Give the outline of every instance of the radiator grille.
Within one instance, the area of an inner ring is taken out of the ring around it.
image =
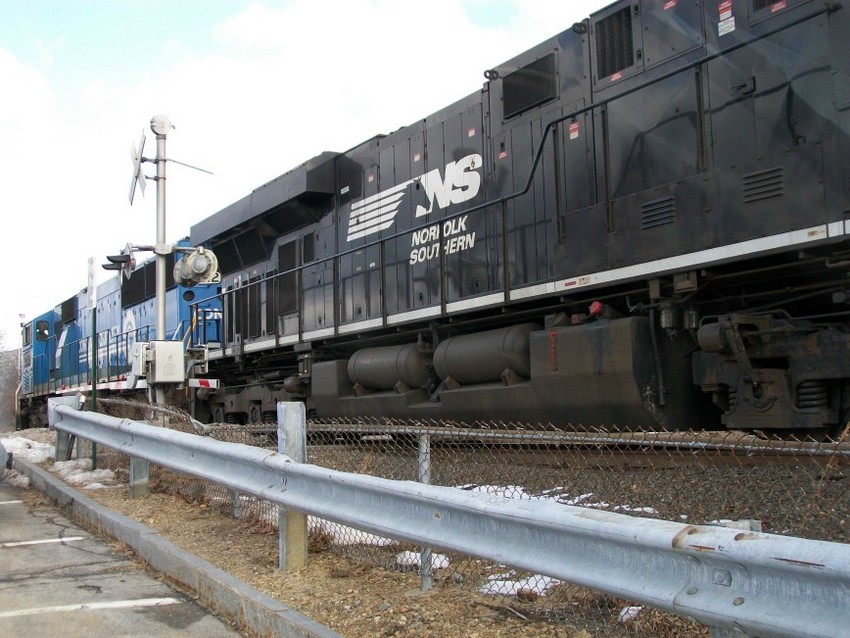
[[[506,119],[513,117],[533,107],[548,101],[557,97],[556,68],[556,58],[554,52],[529,64],[505,76],[503,82],[504,108],[504,115]]]
[[[634,64],[634,54],[631,13],[631,7],[627,7],[599,21],[595,27],[596,35],[597,73],[600,79],[614,74]]]

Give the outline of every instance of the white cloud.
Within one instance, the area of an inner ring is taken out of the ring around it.
[[[27,174],[25,163],[41,152],[42,146],[52,131],[44,126],[54,120],[54,95],[49,85],[39,72],[24,65],[10,53],[0,50],[0,75],[4,82],[4,96],[0,103],[0,143],[5,150],[0,156],[0,166],[5,177]]]

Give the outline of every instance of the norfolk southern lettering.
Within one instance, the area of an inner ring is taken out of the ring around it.
[[[414,218],[426,217],[433,211],[435,203],[440,210],[473,199],[479,192],[481,185],[481,169],[483,161],[480,154],[471,154],[447,164],[441,175],[440,169],[435,169],[352,204],[347,235],[347,242],[383,231],[391,227],[409,185],[418,181],[424,190],[428,206],[417,205]],[[438,225],[415,232],[411,241],[410,263],[415,264],[438,256],[440,248]],[[446,222],[443,226],[443,250],[448,254],[471,248],[475,241],[475,233],[466,233],[466,217]]]
[[[409,263],[413,265],[439,257],[441,245],[444,254],[448,255],[474,247],[476,232],[466,232],[467,215],[462,217],[450,220],[420,230],[413,233]],[[442,245],[440,241],[440,226],[442,226]]]

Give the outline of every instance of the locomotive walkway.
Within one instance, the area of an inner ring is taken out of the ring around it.
[[[160,537],[154,530],[103,507],[29,462],[15,458],[14,468],[30,478],[32,486],[58,503],[29,509],[22,499],[24,490],[0,482],[0,636],[61,635],[65,638],[113,638],[117,636],[200,636],[216,638],[244,635],[269,635],[298,638],[341,638],[333,631],[286,607]],[[72,522],[59,511],[59,505],[70,511],[71,516],[132,547],[152,568],[194,592],[202,606],[151,575],[138,564],[88,530]],[[246,633],[242,634],[204,608],[211,609],[238,625]]]

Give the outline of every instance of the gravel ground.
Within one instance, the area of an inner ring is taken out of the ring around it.
[[[708,632],[687,621],[644,609],[628,627],[618,623],[618,614],[628,604],[586,591],[570,594],[575,618],[553,622],[527,617],[509,600],[482,595],[450,582],[436,582],[432,592],[421,594],[418,574],[387,569],[330,551],[320,538],[313,538],[307,566],[292,573],[282,573],[277,568],[277,531],[258,521],[232,519],[205,503],[192,503],[172,495],[156,493],[142,499],[127,499],[123,488],[86,492],[101,503],[157,530],[166,538],[267,594],[350,638],[416,637],[479,638],[515,637],[590,638],[613,635],[667,636],[707,636]]]

